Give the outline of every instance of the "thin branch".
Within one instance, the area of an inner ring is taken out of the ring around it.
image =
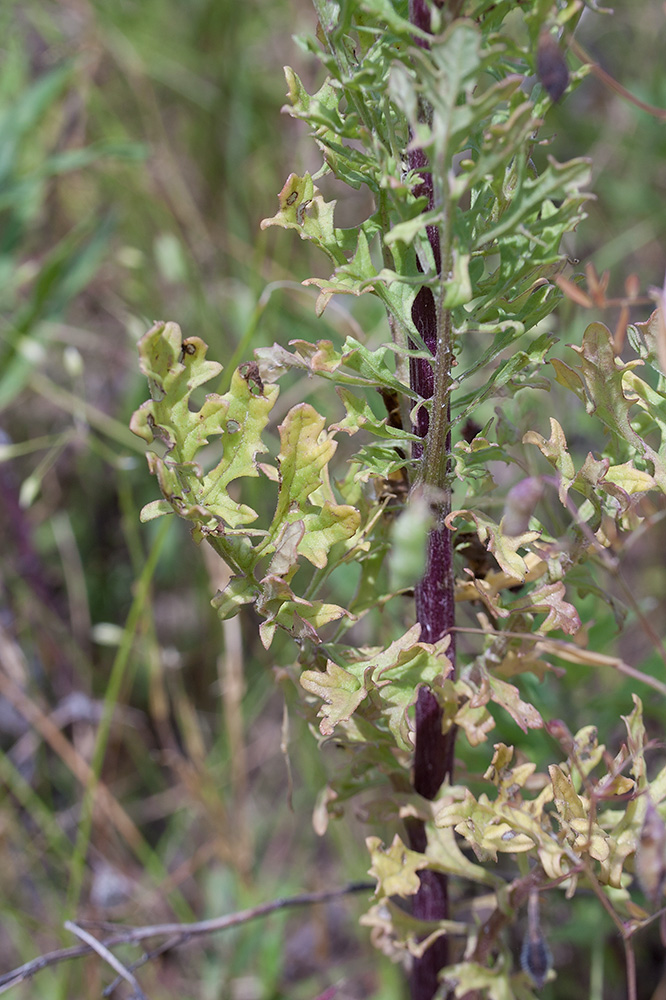
[[[637,980],[635,956],[632,938],[623,933],[623,940],[625,955],[627,986],[627,994],[628,1000],[637,1000]]]
[[[570,857],[577,860],[581,870],[585,873],[591,888],[604,909],[617,928],[622,939],[625,955],[625,965],[627,985],[627,1000],[637,1000],[637,985],[635,956],[631,936],[622,920],[615,910],[596,877],[590,865],[582,857],[578,858],[567,850]]]
[[[158,946],[149,950],[144,952],[140,958],[129,964],[125,967],[132,973],[149,962],[171,950],[174,947],[186,943],[186,939],[172,937],[167,939]],[[116,988],[121,984],[122,978],[118,975],[102,992],[103,997],[111,996]]]
[[[191,923],[176,923],[124,928],[97,944],[107,950],[121,944],[135,944],[152,937],[168,937],[172,939],[170,946],[175,947],[193,937],[208,935],[241,925],[280,910],[318,904],[347,895],[375,890],[375,882],[353,882],[341,888],[303,894],[279,899],[228,915]],[[41,956],[5,974],[0,977],[0,994],[28,979],[44,968],[75,958],[82,957],[100,949],[87,943],[80,946],[51,952]],[[97,922],[90,921],[88,926],[100,926]],[[106,929],[111,925],[103,924]],[[69,929],[74,930],[74,924]]]
[[[626,676],[631,677],[652,688],[666,698],[666,684],[628,664],[620,658],[593,652],[568,641],[546,637],[542,634],[515,632],[508,630],[500,630],[492,636],[500,635],[507,638],[514,638],[535,643],[535,654],[548,653],[566,661],[586,666],[597,667],[609,666]],[[488,637],[492,634],[481,628],[454,626],[449,631],[470,634],[476,634]]]
[[[661,121],[666,121],[666,109],[660,108],[640,100],[617,81],[598,64],[575,39],[571,38],[569,42],[570,48],[581,62],[589,66],[593,74],[604,84],[624,99]]]
[[[480,928],[477,940],[470,960],[482,964],[487,960],[491,953],[497,938],[504,928],[513,922],[517,910],[526,903],[533,891],[544,887],[544,879],[543,872],[538,868],[534,868],[530,873],[515,880],[506,890],[506,901],[502,901],[484,922]]]
[[[5,974],[0,977],[0,993],[4,993],[13,987],[25,981],[43,969],[65,961],[85,956],[91,953],[92,949],[86,945],[81,945],[46,953]]]
[[[64,925],[65,929],[69,930],[85,943],[120,975],[124,979],[133,987],[138,1000],[147,1000],[147,999],[136,978],[109,950],[103,943],[99,941],[91,934],[73,922],[68,920]]]

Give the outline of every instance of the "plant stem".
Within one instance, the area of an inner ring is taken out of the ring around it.
[[[429,536],[426,571],[415,592],[416,614],[424,641],[435,642],[448,631],[452,641],[448,654],[454,663],[454,633],[449,631],[455,624],[454,586],[451,534],[443,522],[451,507],[448,474],[451,445],[449,400],[452,362],[450,311],[438,307],[430,288],[422,287],[414,301],[412,319],[424,342],[435,357],[435,366],[427,359],[412,359],[410,363],[410,384],[422,399],[432,399],[431,416],[424,407],[418,411],[415,431],[425,442],[414,446],[414,456],[423,458],[422,483],[436,494],[437,521]],[[422,687],[419,692],[415,713],[414,789],[426,798],[433,799],[444,780],[453,774],[455,729],[442,733],[442,710],[430,688]],[[431,1000],[438,988],[438,971],[449,963],[448,940],[442,936],[413,965],[410,984],[412,1000]],[[427,870],[419,874],[421,884],[413,902],[413,915],[426,920],[449,919],[448,881],[445,875]],[[424,152],[417,148],[408,152],[410,169],[422,172],[422,182],[415,194],[427,196],[429,209],[434,206],[434,183]],[[438,227],[428,227],[428,234],[437,270],[444,279],[450,268],[448,226],[445,222],[443,248]],[[430,14],[424,0],[410,0],[410,21],[423,30],[430,30]],[[413,822],[408,829],[412,849],[422,851],[427,848],[427,835],[423,822]],[[444,272],[442,268],[442,248],[444,252]]]

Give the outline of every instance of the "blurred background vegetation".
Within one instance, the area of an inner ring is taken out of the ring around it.
[[[318,169],[317,153],[299,125],[280,113],[285,91],[282,64],[294,65],[307,85],[320,77],[291,36],[315,31],[315,16],[306,0],[194,0],[4,1],[0,11],[0,864],[1,877],[0,972],[72,941],[61,925],[74,915],[145,923],[212,916],[301,890],[325,889],[366,874],[363,828],[350,815],[317,839],[309,823],[332,751],[320,756],[280,673],[291,655],[287,644],[263,652],[250,614],[221,626],[208,602],[220,584],[219,567],[194,546],[183,523],[139,524],[139,510],[158,493],[143,459],[143,445],[126,429],[131,413],[147,394],[136,360],[136,340],[157,319],[172,319],[210,344],[210,357],[232,366],[273,340],[385,336],[381,313],[369,299],[314,319],[314,294],[297,283],[327,266],[289,233],[258,230],[290,170]],[[401,997],[401,973],[374,952],[356,922],[364,901],[353,900],[248,926],[151,962],[141,974],[150,998],[309,999],[336,982],[342,997]],[[553,156],[591,156],[596,198],[568,253],[611,272],[610,291],[622,296],[627,275],[637,272],[642,289],[662,285],[666,263],[666,127],[589,78],[551,114]],[[620,0],[614,18],[588,12],[578,38],[603,67],[643,100],[666,108],[666,12],[662,3]],[[555,901],[543,921],[559,927],[553,946],[559,979],[543,996],[623,996],[620,944],[589,903],[572,916]],[[626,681],[579,668],[542,700],[545,712],[571,719],[571,702],[590,713],[613,754],[623,734],[616,720],[632,708]],[[666,586],[663,530],[657,524],[622,557],[643,613],[663,632]],[[592,599],[583,607],[596,648],[621,653],[644,670],[663,671],[663,662],[630,611],[621,641],[612,609]],[[98,997],[110,976],[98,959],[53,967],[13,992],[18,997]],[[641,985],[651,997],[663,973],[663,953],[656,938],[642,946]],[[559,316],[563,342],[576,341],[590,318],[615,323],[615,314],[584,316],[565,301]],[[560,400],[556,394],[526,403],[533,426],[544,434]],[[643,691],[654,736],[663,738],[665,710]],[[350,225],[367,206],[355,192],[340,208],[341,223]],[[284,391],[281,412],[317,387],[298,381]],[[592,447],[582,417],[573,447],[583,455]],[[571,439],[577,432],[576,415],[560,416]],[[91,808],[97,778],[107,791]],[[557,751],[542,735],[543,758]],[[510,725],[497,736],[512,741]]]

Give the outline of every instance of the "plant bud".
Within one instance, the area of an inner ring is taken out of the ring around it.
[[[653,803],[649,798],[636,852],[635,868],[638,882],[645,895],[657,906],[661,898],[666,884],[666,825]]]
[[[539,38],[536,65],[539,79],[547,93],[553,102],[557,102],[567,88],[569,81],[569,72],[563,55],[555,38],[549,32],[543,31]]]
[[[428,534],[433,525],[433,517],[432,508],[423,494],[416,493],[394,523],[391,533],[392,548],[389,565],[391,586],[396,591],[415,587],[426,571]]]
[[[530,978],[538,990],[544,985],[552,965],[552,956],[540,928],[538,892],[534,891],[530,895],[528,903],[528,926],[521,950],[521,966],[523,970]]]
[[[506,535],[513,536],[518,536],[527,531],[530,519],[536,506],[543,494],[544,488],[541,479],[537,477],[529,477],[516,484],[507,494],[501,528]]]

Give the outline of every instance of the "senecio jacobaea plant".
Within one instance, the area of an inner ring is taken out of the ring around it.
[[[323,742],[333,739],[346,760],[322,794],[315,819],[319,832],[361,792],[367,817],[387,833],[366,839],[377,896],[364,919],[377,946],[408,967],[412,996],[527,998],[555,975],[538,906],[548,889],[571,898],[584,887],[614,919],[624,943],[629,998],[637,996],[632,938],[662,903],[665,868],[666,768],[648,782],[641,700],[627,706],[624,741],[613,755],[590,723],[572,733],[566,721],[550,719],[526,692],[524,674],[555,686],[566,669],[590,665],[632,674],[664,697],[666,686],[630,665],[588,648],[576,603],[579,594],[606,597],[601,575],[614,571],[613,538],[644,523],[646,495],[666,492],[666,383],[661,312],[628,330],[638,360],[622,362],[608,328],[594,321],[578,345],[558,348],[551,315],[561,296],[556,280],[568,262],[561,243],[582,219],[590,166],[583,158],[560,163],[547,154],[548,110],[586,71],[568,72],[566,45],[583,11],[582,0],[461,0],[455,1],[317,0],[318,38],[300,41],[327,71],[323,85],[312,96],[288,68],[288,112],[306,124],[323,157],[317,176],[291,174],[280,193],[278,213],[262,225],[288,228],[323,252],[333,272],[304,282],[319,288],[318,315],[334,295],[375,296],[387,311],[385,343],[294,341],[262,349],[231,375],[228,392],[194,397],[222,373],[203,342],[170,322],[156,324],[140,342],[140,363],[152,396],[133,416],[132,429],[152,447],[147,457],[163,496],[143,509],[143,521],[174,513],[190,522],[195,541],[210,544],[230,568],[230,583],[213,601],[222,619],[252,605],[266,650],[279,630],[293,637],[297,658],[292,674]],[[552,417],[522,432],[511,421],[512,406],[537,395],[544,413],[552,383],[582,402],[597,431],[596,449],[580,464],[570,452],[562,424]],[[279,424],[279,448],[270,427],[282,374],[303,372],[338,394],[333,423],[306,401],[292,407]],[[328,174],[372,196],[372,213],[347,230],[335,227],[335,201],[326,201],[316,183]],[[527,751],[491,737],[508,717],[523,731],[547,728],[553,760],[540,770]],[[273,499],[268,517],[247,505],[244,480],[261,477]],[[467,782],[454,767],[473,748],[484,754],[486,768]],[[355,566],[356,591],[341,605],[334,582]],[[511,958],[506,931],[515,923],[524,929],[521,963]],[[376,641],[358,646],[358,622],[364,618]],[[336,463],[336,448],[347,437],[346,460]],[[469,555],[467,568],[458,565],[456,550]]]

